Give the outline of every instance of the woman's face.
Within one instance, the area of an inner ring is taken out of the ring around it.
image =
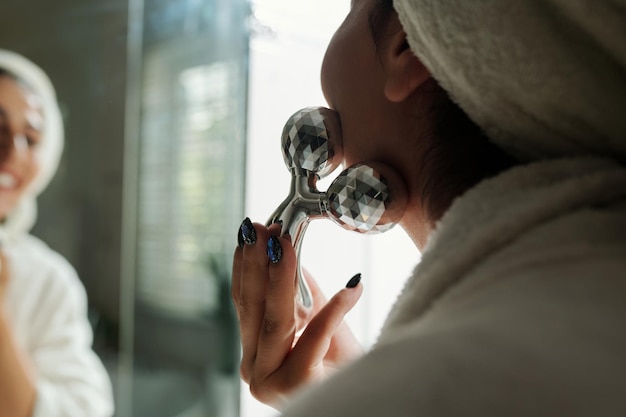
[[[338,112],[341,120],[343,140],[344,164],[349,166],[355,163],[370,160],[379,160],[382,153],[387,151],[382,142],[388,138],[387,125],[389,118],[385,116],[388,104],[384,94],[384,75],[377,49],[370,30],[369,18],[374,0],[353,0],[350,12],[331,40],[325,55],[321,74],[322,88],[329,107]]]
[[[15,80],[6,76],[0,76],[0,219],[4,219],[15,207],[40,170],[40,162],[37,151],[41,138],[41,131],[43,123],[41,108],[36,96],[23,87]]]
[[[420,248],[424,245],[430,226],[428,219],[423,208],[422,190],[424,178],[419,174],[430,134],[424,118],[430,105],[427,98],[421,94],[418,87],[431,78],[430,74],[410,50],[404,32],[394,10],[382,16],[375,26],[377,43],[372,32],[371,15],[380,17],[377,0],[352,0],[351,11],[335,34],[329,45],[323,62],[321,78],[323,91],[330,108],[338,112],[340,118],[343,141],[343,166],[350,166],[356,163],[378,162],[393,168],[406,185],[409,203],[401,224]]]

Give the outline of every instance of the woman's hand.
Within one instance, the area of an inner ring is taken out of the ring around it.
[[[293,390],[305,384],[321,380],[331,372],[362,353],[361,347],[343,321],[343,317],[357,302],[362,292],[362,285],[343,289],[327,302],[313,280],[305,274],[313,295],[314,303],[312,318],[300,336],[296,336],[296,311],[295,298],[297,286],[295,278],[297,264],[294,250],[289,240],[284,238],[276,238],[283,252],[275,264],[268,259],[267,246],[270,236],[278,236],[280,229],[279,224],[267,228],[259,223],[252,225],[247,218],[242,227],[246,239],[240,239],[240,246],[236,249],[233,262],[232,295],[239,318],[242,347],[241,376],[250,386],[252,394],[259,400],[277,408]]]
[[[32,416],[36,395],[33,369],[29,358],[21,351],[16,342],[11,327],[4,310],[7,294],[7,289],[10,278],[10,271],[9,262],[4,252],[0,249],[0,370],[0,405],[0,417],[9,416]]]
[[[4,303],[10,276],[9,271],[9,264],[6,256],[2,250],[0,250],[0,307],[2,307]]]

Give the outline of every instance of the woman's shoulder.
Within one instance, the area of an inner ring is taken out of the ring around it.
[[[50,247],[42,240],[32,235],[25,235],[5,248],[9,255],[15,283],[20,286],[28,286],[32,288],[41,288],[50,293],[71,293],[76,297],[83,297],[84,290],[75,270],[68,260]]]
[[[16,260],[22,262],[28,262],[29,264],[44,267],[65,269],[69,268],[73,270],[73,268],[66,258],[53,249],[46,243],[42,240],[34,235],[29,234],[23,236],[12,244],[7,248]]]
[[[54,328],[57,324],[74,322],[86,314],[87,298],[85,290],[74,269],[66,259],[39,239],[33,236],[24,236],[4,247],[10,264],[10,276],[8,298],[8,308],[13,318],[15,327],[20,329],[21,336],[26,346],[30,346]]]

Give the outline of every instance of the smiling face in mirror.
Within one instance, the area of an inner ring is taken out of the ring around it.
[[[43,121],[41,107],[36,96],[14,79],[3,73],[0,77],[0,219],[4,219],[16,206],[29,187],[40,170],[40,162],[37,150],[42,137],[41,132]]]

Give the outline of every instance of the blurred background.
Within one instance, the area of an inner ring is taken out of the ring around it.
[[[4,0],[0,20],[0,48],[13,50],[33,60],[47,72],[56,87],[66,128],[66,147],[58,175],[39,200],[39,217],[34,233],[67,258],[77,270],[88,292],[95,349],[109,370],[115,390],[116,416],[185,417],[259,417],[277,415],[275,411],[254,401],[239,380],[238,368],[240,352],[236,321],[229,296],[231,259],[240,222],[246,216],[263,223],[287,194],[290,178],[280,153],[280,133],[287,118],[299,108],[325,104],[319,84],[320,65],[328,42],[350,8],[347,0],[58,0]],[[343,287],[352,274],[363,273],[365,290],[363,298],[347,318],[363,345],[371,346],[390,307],[420,255],[398,227],[383,235],[367,237],[349,233],[330,222],[312,222],[303,246],[303,262],[329,296]]]

